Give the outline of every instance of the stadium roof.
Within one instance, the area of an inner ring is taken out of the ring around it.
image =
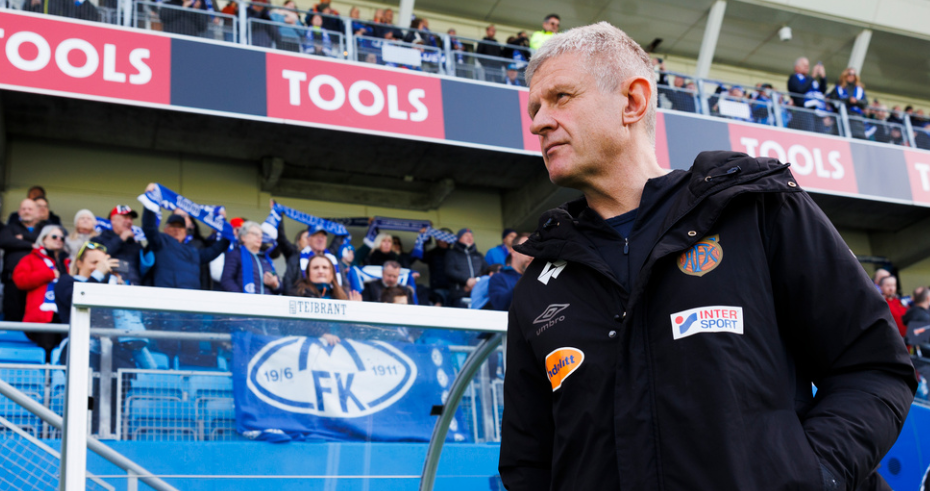
[[[731,0],[727,5],[713,63],[790,75],[795,58],[806,55],[813,63],[824,61],[831,84],[848,63],[856,36],[865,28],[873,28],[873,34],[862,71],[865,87],[906,97],[930,99],[930,34],[910,30],[910,19],[905,15],[887,21],[876,11],[868,21],[856,17],[855,9],[868,10],[860,5],[850,5],[846,2],[809,1],[804,8],[821,9],[801,11]],[[540,26],[544,16],[550,13],[560,14],[563,29],[604,20],[620,27],[645,47],[658,37],[663,40],[655,52],[697,59],[712,0],[576,0],[569,2],[557,0],[474,0],[467,2],[452,0],[417,0],[415,8],[508,25]],[[792,27],[793,36],[790,41],[782,42],[777,31],[784,26]],[[896,1],[853,2],[857,4],[888,4],[889,10]],[[831,11],[830,5],[844,5],[842,10]]]

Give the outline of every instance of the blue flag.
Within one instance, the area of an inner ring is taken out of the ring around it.
[[[235,243],[237,239],[232,227],[221,214],[222,206],[200,205],[157,183],[154,191],[147,191],[137,198],[148,210],[160,215],[160,208],[174,211],[179,208],[218,232],[225,238]]]
[[[458,239],[456,235],[448,232],[427,227],[426,231],[418,235],[413,249],[411,252],[411,256],[418,259],[423,259],[424,247],[428,238],[433,237],[437,239],[450,244],[454,244]]]
[[[392,341],[344,339],[332,347],[320,338],[295,336],[271,337],[245,332],[233,333],[233,381],[237,432],[251,438],[278,441],[300,440],[407,442],[425,442],[429,440],[436,420],[430,416],[431,406],[443,404],[454,377],[451,354],[447,346],[416,344],[400,341],[406,335],[398,330]],[[472,440],[461,414],[457,414],[447,438],[448,442],[467,442]],[[291,304],[306,302],[301,308],[337,310],[346,308],[338,302],[294,299]]]
[[[369,247],[374,249],[378,246],[373,243],[378,234],[386,230],[417,232],[424,228],[430,227],[431,223],[429,220],[403,219],[383,217],[376,217],[369,223],[369,229],[363,242]]]

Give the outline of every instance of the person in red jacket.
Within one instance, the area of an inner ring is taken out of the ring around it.
[[[879,286],[882,294],[888,304],[895,322],[902,337],[906,337],[907,329],[903,321],[903,315],[907,312],[907,308],[900,299],[897,294],[897,280],[894,275],[884,276],[879,282]]]
[[[32,252],[20,260],[13,272],[12,278],[17,287],[26,292],[26,308],[23,322],[54,323],[59,322],[54,293],[55,284],[66,269],[65,260],[68,256],[64,246],[66,234],[59,225],[46,225],[41,231],[35,243]],[[48,361],[52,349],[60,343],[62,335],[54,333],[29,333],[28,337],[46,350],[46,357]]]

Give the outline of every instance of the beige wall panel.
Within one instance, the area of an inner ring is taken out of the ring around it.
[[[222,204],[229,206],[236,204],[251,207],[259,207],[263,205],[259,202],[259,164],[247,162],[183,156],[181,160],[181,184],[177,192],[202,204]]]
[[[903,270],[899,271],[901,292],[905,295],[911,295],[914,289],[919,286],[930,286],[930,257]]]

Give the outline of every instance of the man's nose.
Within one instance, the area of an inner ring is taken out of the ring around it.
[[[556,127],[557,125],[556,121],[552,117],[549,111],[544,108],[540,108],[533,118],[530,126],[530,130],[532,134],[538,135],[542,136],[545,132],[550,131]]]

